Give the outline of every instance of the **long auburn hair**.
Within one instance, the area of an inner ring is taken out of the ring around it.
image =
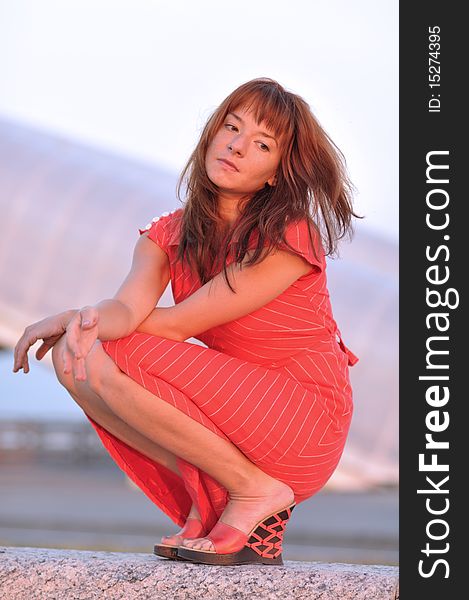
[[[257,247],[250,259],[244,262],[245,266],[259,263],[265,256],[261,250],[268,244],[267,254],[282,242],[291,247],[283,236],[288,223],[306,219],[313,248],[317,253],[318,242],[314,243],[313,239],[320,241],[326,255],[336,255],[338,241],[346,235],[351,238],[353,234],[352,217],[361,218],[352,209],[353,185],[347,175],[344,156],[320,125],[308,105],[300,96],[288,91],[277,82],[269,78],[257,78],[241,85],[226,98],[208,119],[197,144],[182,172],[177,183],[177,196],[181,201],[181,189],[185,186],[185,202],[182,220],[178,259],[184,264],[185,257],[203,285],[223,268],[225,279],[231,290],[235,292],[228,279],[226,264],[232,238],[237,234],[238,240],[231,248],[236,264],[244,261],[251,233],[257,228],[259,234]],[[205,166],[206,152],[214,136],[223,124],[227,114],[240,107],[252,111],[257,124],[265,123],[280,140],[281,156],[274,187],[267,184],[239,207],[240,217],[231,229],[219,215],[217,201],[218,188],[208,177]]]

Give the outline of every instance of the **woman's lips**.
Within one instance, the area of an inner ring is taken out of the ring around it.
[[[235,172],[239,171],[238,170],[233,164],[223,159],[217,159],[221,164],[224,167],[228,170]]]

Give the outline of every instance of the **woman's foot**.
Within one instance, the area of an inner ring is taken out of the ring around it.
[[[182,536],[178,534],[167,536],[163,536],[161,539],[161,543],[167,545],[175,546],[179,546],[182,542],[183,538]],[[200,520],[200,515],[197,509],[194,504],[193,504],[189,513],[187,519],[192,518]]]
[[[292,489],[284,483],[270,477],[268,481],[256,484],[252,482],[249,490],[244,490],[243,495],[237,494],[231,494],[225,509],[219,520],[238,529],[248,535],[257,523],[266,516],[278,510],[285,508],[294,502],[294,494]],[[210,540],[206,538],[198,538],[192,539],[184,538],[180,544],[184,547],[214,552],[215,548]]]

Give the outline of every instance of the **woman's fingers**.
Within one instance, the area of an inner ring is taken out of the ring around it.
[[[82,354],[79,343],[81,335],[80,319],[76,319],[71,326],[70,325],[67,331],[67,344],[73,357],[80,358],[82,357]]]
[[[97,318],[93,314],[94,309],[90,309],[83,314],[85,318],[82,322],[80,318],[74,323],[73,327],[68,330],[67,338],[69,347],[75,359],[85,359],[97,338]],[[86,326],[82,325],[87,322]],[[90,320],[88,322],[88,316]]]
[[[71,355],[65,348],[62,353],[63,367],[63,373],[66,374],[70,374],[72,369],[71,359]]]
[[[63,334],[60,335],[44,338],[42,343],[36,352],[35,356],[37,360],[41,360],[45,356],[49,350],[53,348],[54,346],[61,338]]]
[[[86,377],[85,360],[83,359],[77,359],[68,351],[64,349],[62,357],[63,357],[64,369],[64,374],[68,374],[73,373],[73,378],[80,381],[84,381],[88,378]]]
[[[72,373],[74,378],[80,381],[85,381],[87,378],[86,374],[85,361],[85,357],[77,358],[74,352],[70,346],[70,341],[71,340],[67,339],[67,344],[63,352],[64,369],[64,373],[68,374]]]
[[[28,373],[30,369],[29,368],[29,364],[28,357],[27,353],[25,353],[23,361],[22,366],[24,373]]]
[[[94,307],[88,306],[80,309],[81,322],[81,326],[83,329],[87,329],[91,328],[95,326],[98,320],[98,310]]]
[[[75,374],[75,379],[79,381],[86,381],[87,378],[85,364],[85,360],[82,358],[78,359],[75,359],[75,370],[74,368]]]
[[[20,366],[22,363],[22,355],[20,360],[20,356],[19,341],[18,343],[15,347],[14,352],[14,357],[13,372],[17,372],[19,370]]]
[[[14,349],[14,359],[13,372],[14,372],[18,371],[21,366],[23,361],[23,357],[22,342],[24,335],[18,340],[18,341]]]
[[[45,356],[52,346],[47,344],[48,343],[43,342],[36,352],[36,356],[35,354],[37,360],[40,360]]]
[[[31,345],[32,345],[36,342],[38,338],[34,336],[31,336],[27,328],[15,347],[14,352],[14,363],[13,372],[18,372],[22,367],[25,373],[29,372],[29,366],[28,357],[27,353]]]
[[[14,349],[14,356],[13,373],[23,369],[25,373],[29,373],[29,367],[28,352],[31,346],[39,340],[43,340],[43,343],[36,353],[36,358],[40,361],[48,351],[64,333],[65,329],[63,314],[58,314],[41,320],[26,327],[22,335],[18,341]]]
[[[73,373],[73,378],[79,381],[86,381],[86,376],[85,359],[83,358],[78,359],[74,357],[75,356],[65,349],[64,366],[64,373]]]
[[[97,338],[98,311],[92,307],[85,307],[76,314],[68,324],[66,332],[66,342],[63,355],[64,365],[64,373],[69,374],[73,372],[73,376],[76,380],[83,381],[87,380],[86,365],[85,361],[93,345]]]

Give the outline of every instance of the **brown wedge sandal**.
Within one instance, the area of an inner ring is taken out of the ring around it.
[[[184,538],[197,538],[205,536],[206,532],[199,519],[191,517],[187,519],[186,523],[179,533],[175,534]],[[176,560],[186,560],[178,556],[178,545],[173,545],[161,543],[154,546],[154,554],[166,558]],[[170,538],[174,536],[166,536]]]
[[[296,504],[294,503],[289,506],[266,517],[256,524],[248,535],[235,528],[220,521],[214,526],[209,535],[204,536],[212,542],[215,551],[201,550],[179,546],[177,550],[178,557],[192,562],[213,565],[233,565],[250,564],[283,565],[282,552],[282,542],[286,524]]]

